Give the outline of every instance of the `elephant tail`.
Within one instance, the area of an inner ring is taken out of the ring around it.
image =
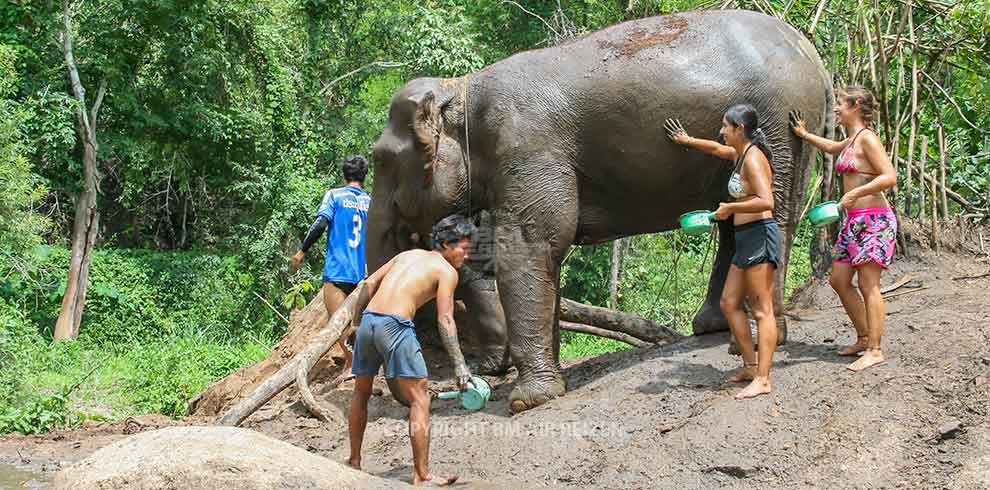
[[[836,126],[835,117],[833,112],[835,101],[835,96],[833,86],[827,78],[825,87],[826,91],[825,107],[823,117],[824,134],[834,139],[836,132]]]

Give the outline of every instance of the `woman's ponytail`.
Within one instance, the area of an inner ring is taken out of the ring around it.
[[[764,153],[773,173],[773,157],[766,134],[759,126],[759,119],[755,108],[748,104],[738,104],[729,108],[726,112],[724,117],[733,125],[737,127],[742,126],[744,130],[744,135],[750,140]]]

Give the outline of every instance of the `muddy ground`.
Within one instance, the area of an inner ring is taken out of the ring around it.
[[[775,357],[772,395],[736,402],[731,396],[742,387],[722,384],[738,365],[739,358],[726,355],[727,334],[693,337],[675,346],[636,349],[565,363],[569,394],[521,415],[509,416],[506,399],[512,384],[493,377],[496,399],[480,412],[468,412],[449,400],[433,402],[432,470],[462,475],[463,488],[532,488],[541,486],[587,488],[756,489],[821,488],[990,489],[990,308],[990,277],[955,279],[990,272],[988,259],[968,254],[917,252],[923,256],[899,260],[883,278],[886,287],[911,274],[914,279],[890,294],[884,350],[891,359],[888,364],[856,375],[844,368],[851,360],[835,356],[836,349],[855,339],[849,322],[827,284],[813,283],[796,297],[789,310],[790,337]],[[0,462],[47,475],[132,432],[177,423],[203,423],[202,419],[177,422],[158,417],[147,417],[33,437],[12,436],[0,439]],[[342,423],[325,424],[307,416],[289,390],[253,416],[244,425],[341,462],[347,457],[346,426]],[[404,409],[387,393],[372,398],[363,469],[379,476],[408,481],[412,472]],[[350,384],[318,395],[325,403],[346,407]],[[445,369],[431,362],[434,389],[450,387]]]

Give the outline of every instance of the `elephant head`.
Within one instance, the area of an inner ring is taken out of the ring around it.
[[[390,105],[388,123],[374,146],[374,187],[372,203],[368,213],[367,256],[369,271],[374,271],[399,252],[416,247],[428,248],[430,231],[435,222],[445,216],[466,208],[466,173],[460,139],[463,115],[457,89],[459,81],[433,78],[423,78],[410,81],[393,96]]]

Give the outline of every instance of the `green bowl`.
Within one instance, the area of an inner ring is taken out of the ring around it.
[[[840,219],[840,213],[838,203],[835,201],[826,201],[812,208],[809,212],[808,217],[814,226],[824,226],[835,222]]]
[[[438,398],[443,400],[460,398],[462,407],[469,410],[479,410],[485,407],[486,403],[491,397],[491,389],[489,384],[484,379],[477,376],[472,376],[468,387],[464,392],[454,391],[442,392],[438,394]]]
[[[698,210],[682,214],[679,218],[681,228],[687,235],[700,235],[709,232],[714,222],[715,213],[705,210]]]

